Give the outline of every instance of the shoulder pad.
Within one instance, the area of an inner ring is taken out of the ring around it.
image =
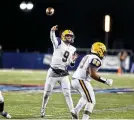
[[[98,68],[101,66],[101,61],[97,58],[92,58],[91,63],[90,61],[90,65],[91,65]]]

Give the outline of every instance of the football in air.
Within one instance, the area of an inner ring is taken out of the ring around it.
[[[50,7],[49,6],[46,10],[46,14],[49,16],[52,16],[53,15],[55,11],[54,8]]]

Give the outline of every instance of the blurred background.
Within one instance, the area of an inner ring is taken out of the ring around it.
[[[134,7],[134,0],[123,0],[125,1],[117,0],[96,0],[90,1],[82,0],[84,1],[76,0],[70,0],[66,1],[60,0],[20,0],[12,1],[10,0],[1,5],[1,28],[0,55],[1,53],[0,64],[1,68],[6,68],[29,69],[48,69],[51,58],[51,55],[53,51],[52,45],[49,36],[50,28],[54,25],[58,25],[59,29],[56,36],[60,36],[61,32],[66,29],[71,29],[74,33],[76,37],[74,45],[77,47],[78,52],[80,56],[77,61],[78,64],[82,56],[88,53],[92,44],[96,41],[100,41],[106,44],[108,49],[108,55],[104,61],[102,68],[103,71],[129,72],[133,73],[134,71],[132,66],[133,62],[133,53],[134,49],[133,44],[134,38],[133,34],[134,22]],[[46,15],[46,8],[53,7],[55,11],[55,14],[51,16]],[[23,4],[30,4],[27,9]],[[76,69],[77,65],[73,68]]]

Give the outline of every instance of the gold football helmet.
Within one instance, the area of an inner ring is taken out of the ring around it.
[[[91,53],[97,54],[101,59],[104,58],[107,50],[106,51],[106,47],[103,43],[99,42],[95,42],[92,46],[91,49]]]
[[[74,37],[75,39],[74,34],[71,30],[66,30],[62,32],[61,36],[61,40],[66,41],[67,41],[66,39],[67,36],[70,36],[72,38],[71,41],[68,41],[69,42],[73,43],[74,41]]]

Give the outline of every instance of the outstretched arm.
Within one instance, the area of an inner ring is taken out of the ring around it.
[[[56,37],[55,32],[58,28],[57,27],[59,26],[55,25],[57,26],[53,26],[51,29],[50,34],[50,38],[53,44],[54,48],[56,48],[61,44],[61,40]]]
[[[98,63],[100,62],[96,60],[98,59],[93,59],[90,64],[90,66],[88,70],[88,71],[90,75],[93,79],[102,83],[104,83],[110,86],[112,86],[113,80],[111,79],[107,79],[102,77],[98,75],[96,71],[97,71],[97,67],[100,67],[101,63]]]

